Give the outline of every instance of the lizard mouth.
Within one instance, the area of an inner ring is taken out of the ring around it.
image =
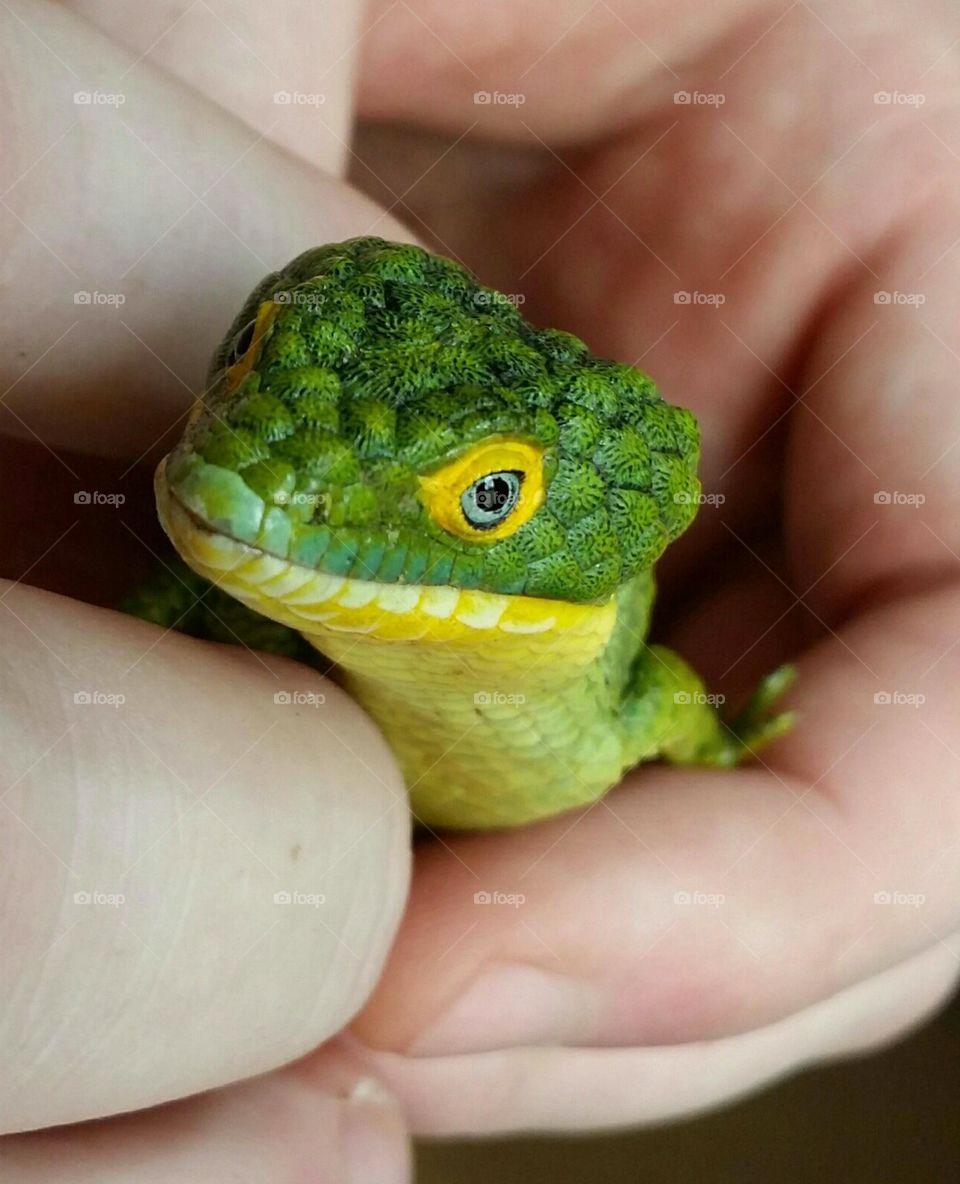
[[[340,634],[358,634],[385,641],[419,641],[425,639],[456,645],[488,645],[496,637],[530,646],[536,637],[555,641],[557,633],[582,637],[585,642],[601,644],[609,635],[615,616],[614,598],[601,606],[459,588],[455,586],[389,583],[335,575],[311,568],[236,539],[183,503],[168,479],[165,459],[156,470],[155,488],[159,519],[177,550],[192,569],[257,612],[319,641]]]

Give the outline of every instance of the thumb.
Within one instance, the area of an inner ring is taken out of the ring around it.
[[[172,634],[37,590],[9,585],[0,600],[0,648],[5,666],[0,713],[0,850],[0,946],[6,955],[0,962],[0,1131],[24,1130],[141,1108],[258,1074],[303,1055],[340,1029],[365,1001],[379,973],[404,904],[408,872],[408,818],[403,785],[381,738],[347,697],[306,667]]]

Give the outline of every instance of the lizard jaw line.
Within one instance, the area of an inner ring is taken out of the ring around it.
[[[507,595],[443,585],[389,584],[330,574],[283,559],[208,528],[177,499],[167,480],[162,462],[154,480],[158,510],[164,529],[185,561],[198,573],[256,611],[321,642],[325,634],[359,634],[385,641],[413,641],[427,638],[452,644],[489,644],[495,637],[534,640],[538,635],[549,642],[558,634],[595,635],[599,645],[607,639],[615,618],[614,598],[601,605]]]

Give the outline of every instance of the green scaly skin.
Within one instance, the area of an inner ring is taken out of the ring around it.
[[[167,463],[167,480],[177,499],[205,528],[307,568],[382,584],[446,585],[514,596],[597,605],[616,597],[618,622],[594,666],[570,686],[559,645],[555,682],[585,724],[551,740],[555,756],[576,768],[581,789],[531,792],[526,784],[544,773],[533,764],[514,763],[516,786],[498,784],[492,797],[503,802],[516,790],[516,808],[427,810],[430,821],[453,825],[500,825],[526,821],[599,797],[624,768],[659,756],[680,764],[733,765],[789,728],[791,716],[770,711],[792,676],[786,667],[766,678],[740,716],[725,724],[694,673],[674,653],[644,643],[654,594],[652,567],[665,548],[689,526],[699,505],[697,424],[690,412],[664,402],[649,377],[628,366],[596,357],[572,334],[530,327],[511,303],[453,262],[414,247],[363,237],[309,251],[263,281],[251,295],[213,358],[203,407]],[[506,437],[528,440],[544,449],[545,500],[511,536],[491,541],[459,538],[433,520],[419,492],[419,479],[484,440]],[[167,578],[140,593],[130,610],[160,624],[303,658],[303,643],[293,632],[235,604],[192,574]],[[229,390],[224,372],[245,352],[258,309],[270,299],[278,306],[255,362],[237,389]],[[416,726],[437,731],[409,753],[398,736],[394,744],[411,784],[432,751],[437,758],[454,737],[427,712]],[[368,688],[360,678],[352,688],[389,734],[389,687]],[[583,744],[616,733],[616,757],[593,779]],[[491,753],[507,735],[491,725],[484,734]]]

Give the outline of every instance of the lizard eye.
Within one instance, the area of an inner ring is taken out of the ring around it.
[[[244,326],[237,334],[227,350],[225,375],[228,391],[235,391],[250,372],[257,361],[263,344],[281,307],[273,301],[265,301],[259,307],[256,318]]]
[[[490,530],[504,521],[514,509],[519,499],[524,473],[514,470],[508,470],[485,475],[472,483],[461,495],[460,502],[464,516],[469,524],[479,530]]]
[[[543,503],[545,495],[544,448],[524,439],[495,437],[481,441],[440,468],[419,477],[420,497],[433,521],[449,534],[468,541],[489,543],[512,535],[532,517]]]
[[[256,324],[256,320],[251,320],[235,337],[228,350],[226,361],[228,366],[235,366],[247,352],[253,341]]]

